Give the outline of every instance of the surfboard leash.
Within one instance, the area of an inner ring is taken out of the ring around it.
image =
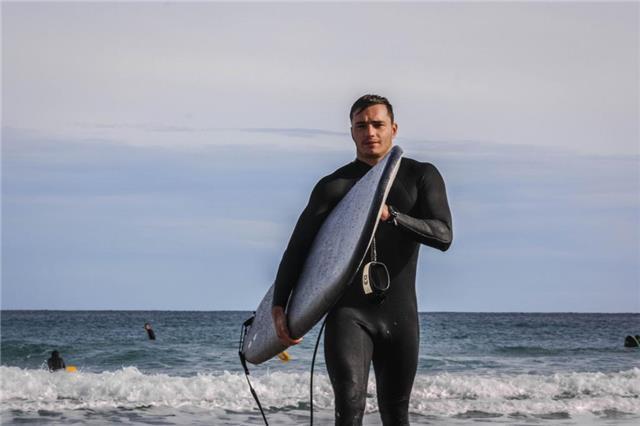
[[[313,354],[311,367],[310,374],[310,426],[313,426],[313,382],[314,368],[316,357],[317,351],[319,344],[320,339],[326,323],[327,317],[326,314],[322,324],[317,338],[316,343]]]
[[[245,372],[245,376],[250,389],[252,395],[257,404],[262,416],[266,426],[269,426],[267,419],[260,402],[256,392],[252,386],[249,377],[250,374],[243,351],[244,341],[248,328],[252,323],[255,317],[255,311],[252,316],[244,322],[242,326],[238,352],[239,354],[240,360]]]

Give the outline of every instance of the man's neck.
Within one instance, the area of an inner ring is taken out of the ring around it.
[[[377,161],[368,158],[364,158],[358,155],[356,157],[358,161],[364,163],[373,167],[374,166],[377,164]]]
[[[388,152],[388,151],[379,157],[366,157],[362,156],[358,153],[356,153],[356,158],[360,161],[365,163],[373,167],[374,166],[378,163],[385,157]]]

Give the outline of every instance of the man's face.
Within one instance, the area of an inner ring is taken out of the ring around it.
[[[397,124],[391,122],[391,118],[385,105],[377,104],[369,107],[361,111],[354,116],[352,120],[351,134],[356,146],[357,156],[360,160],[370,163],[377,163],[391,148],[393,139],[396,135],[397,131]]]

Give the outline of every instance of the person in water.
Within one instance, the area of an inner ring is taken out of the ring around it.
[[[59,370],[63,370],[67,367],[66,366],[63,359],[60,356],[59,351],[56,350],[52,351],[51,356],[47,361],[48,368],[51,372]]]
[[[640,335],[634,335],[636,336],[631,335],[627,335],[624,342],[624,347],[640,347]]]
[[[452,241],[452,221],[443,179],[434,165],[404,157],[380,217],[381,223],[375,234],[377,261],[386,264],[390,278],[390,286],[382,298],[368,298],[363,287],[362,267],[341,298],[328,314],[324,342],[326,364],[335,396],[335,425],[357,425],[362,423],[366,400],[368,379],[371,362],[374,368],[380,414],[384,425],[408,425],[408,409],[411,392],[417,368],[419,341],[419,324],[415,286],[416,270],[420,243],[446,252]],[[279,266],[274,287],[272,314],[278,338],[287,346],[299,343],[302,339],[292,339],[288,330],[285,308],[314,238],[326,217],[353,185],[389,152],[398,130],[392,106],[386,98],[375,95],[364,95],[354,103],[350,112],[351,134],[356,150],[356,159],[320,180],[313,190],[307,205],[299,218]],[[363,266],[372,260],[369,252]]]
[[[150,323],[146,322],[144,325],[144,328],[147,332],[149,340],[154,340],[156,339],[154,330],[152,328]]]

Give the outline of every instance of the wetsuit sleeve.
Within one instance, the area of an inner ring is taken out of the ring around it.
[[[412,234],[417,241],[423,244],[445,251],[450,247],[452,240],[452,220],[447,198],[444,180],[436,167],[431,164],[424,164],[424,171],[418,183],[417,213],[419,217],[413,217],[405,213],[398,212],[395,223],[401,229]]]
[[[298,279],[313,241],[319,229],[333,207],[327,185],[323,178],[314,188],[308,203],[298,220],[279,266],[274,285],[273,306],[280,306],[285,307],[295,284]]]

